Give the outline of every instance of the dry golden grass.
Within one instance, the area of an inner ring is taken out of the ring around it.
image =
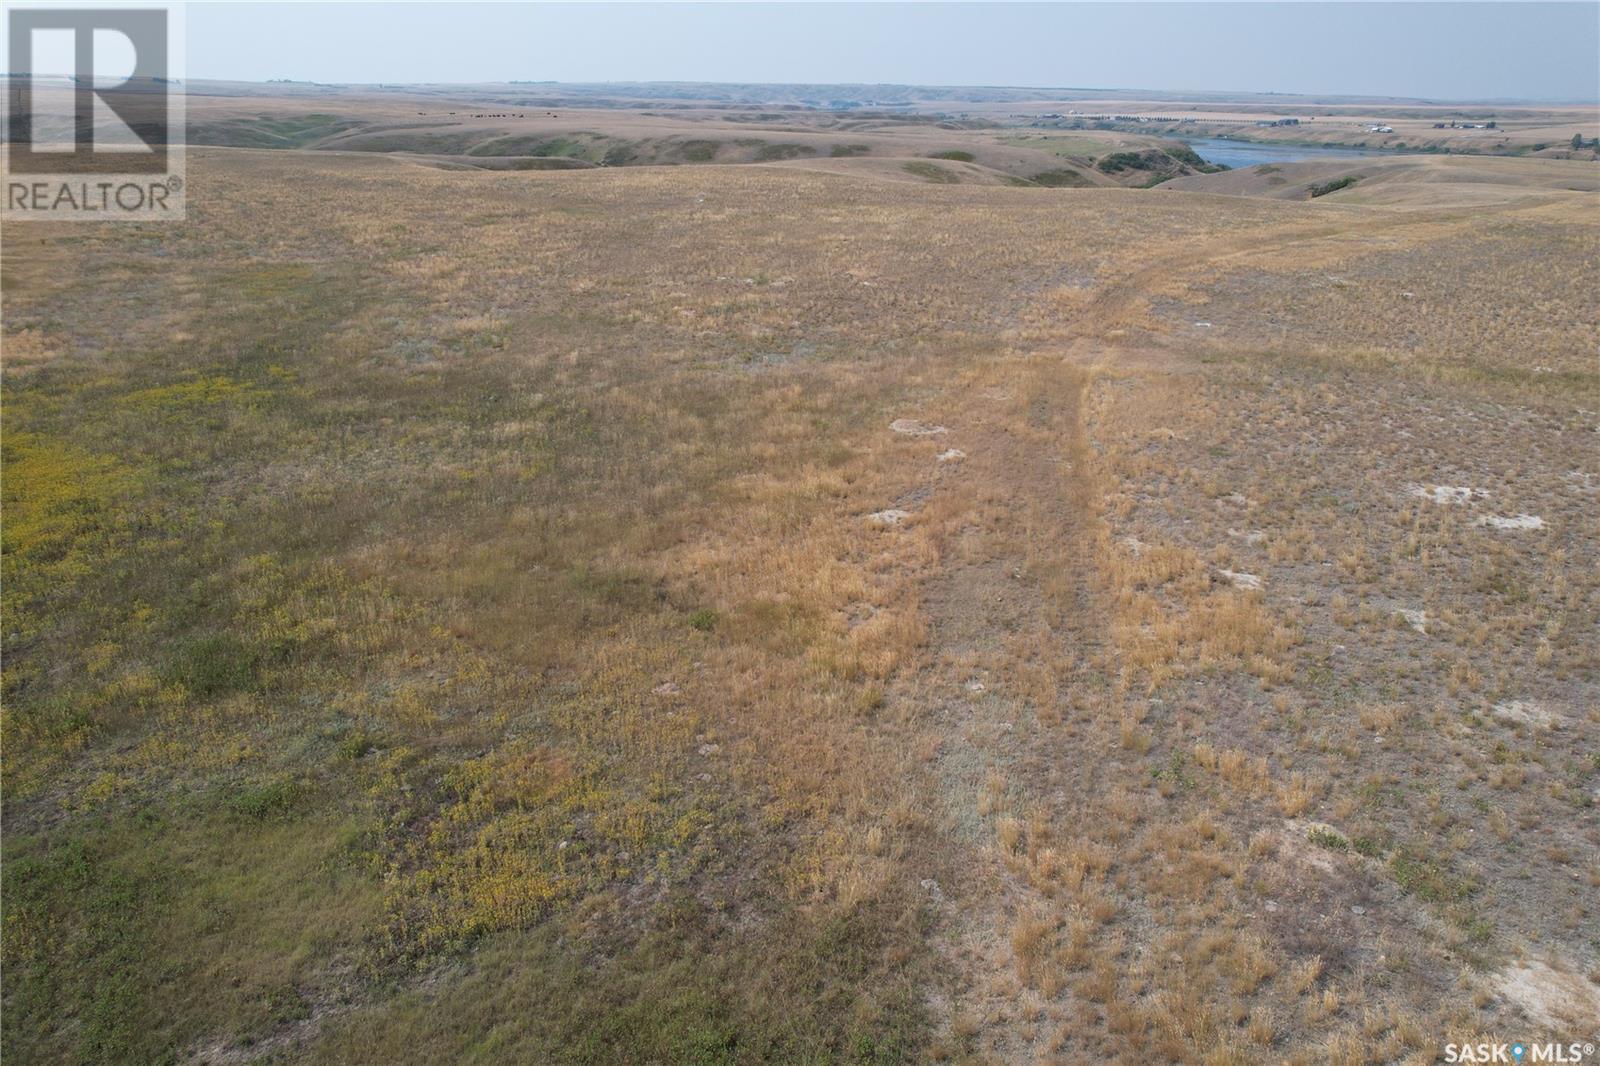
[[[1596,225],[1591,202],[1576,195],[1476,212],[1224,199],[1155,191],[892,185],[778,167],[456,173],[377,157],[202,149],[191,160],[193,222],[164,230],[9,231],[6,270],[6,1052],[25,1060],[281,1055],[313,1061],[442,1061],[480,1053],[531,1061],[976,1060],[1409,1061],[1470,1030],[1529,1037],[1552,1027],[1492,988],[1501,963],[1529,944],[1594,971],[1596,675],[1587,642],[1596,614]],[[1461,505],[1416,496],[1413,485],[1484,489]],[[1543,517],[1540,531],[1480,524],[1522,512]],[[925,437],[889,429],[902,417],[945,428]]]

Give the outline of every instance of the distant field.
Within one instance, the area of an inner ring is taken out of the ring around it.
[[[982,184],[1089,185],[1144,184],[1151,175],[1112,174],[1094,169],[1095,157],[1123,147],[1149,147],[1166,143],[1153,138],[1031,140],[993,132],[993,122],[963,123],[926,115],[881,115],[842,113],[745,113],[701,108],[680,114],[597,108],[573,109],[426,99],[401,102],[378,97],[334,98],[320,101],[333,112],[308,112],[299,97],[249,97],[194,97],[190,111],[191,143],[209,146],[356,151],[424,157],[438,166],[511,169],[722,164],[766,164],[810,160],[902,160],[907,165],[865,167],[866,172],[909,174]],[[925,159],[975,164],[979,169],[950,169]],[[1074,163],[1063,163],[1061,146],[1076,143]]]
[[[1434,108],[1403,102],[1361,107],[1287,96],[1263,111],[1261,99],[1195,102],[1147,97],[1102,99],[1076,92],[1036,101],[1005,90],[878,90],[852,98],[815,99],[801,87],[521,86],[395,87],[383,91],[292,86],[200,85],[189,99],[190,141],[198,145],[370,152],[418,156],[440,167],[519,170],[629,166],[762,164],[847,159],[901,160],[857,168],[882,179],[1049,187],[1148,186],[1204,172],[1199,159],[1172,157],[1186,139],[1221,136],[1262,141],[1355,146],[1401,152],[1525,155],[1595,162],[1593,146],[1573,151],[1570,141],[1600,137],[1600,118],[1577,108],[1496,109],[1496,130],[1463,128],[1487,120],[1481,110]],[[1264,128],[1256,124],[1288,114],[1300,116],[1300,125]],[[955,160],[981,168],[950,170],[921,160]],[[1117,165],[1117,158],[1144,154],[1143,165]],[[1392,125],[1391,134],[1371,133],[1367,126]],[[765,92],[766,106],[751,102]]]
[[[1108,139],[1091,135],[1042,133],[1008,134],[999,138],[1001,142],[1013,146],[1045,151],[1058,156],[1081,156],[1091,158],[1107,155],[1126,148],[1129,142],[1124,139]]]
[[[452,100],[301,93],[197,101],[190,157],[191,221],[176,226],[8,226],[4,278],[4,1058],[26,1062],[989,1062],[1434,1063],[1445,1040],[1600,1039],[1600,542],[1600,225],[1593,162],[1422,158],[1199,175],[1154,139],[1023,133],[972,120],[763,113],[729,86],[730,112],[681,116],[528,104],[529,118],[473,118]],[[1163,172],[1113,159],[1161,153]]]
[[[1566,159],[1575,133],[1588,142],[1600,137],[1600,113],[1593,104],[1539,104],[1499,105],[1242,93],[1110,93],[1092,90],[1027,90],[888,86],[634,85],[520,85],[341,87],[278,83],[269,86],[202,82],[191,86],[192,117],[202,121],[261,108],[441,116],[520,115],[524,121],[582,113],[603,115],[602,125],[725,124],[761,131],[805,133],[821,128],[908,132],[929,126],[965,133],[987,132],[1002,140],[1019,132],[1086,137],[1114,143],[1131,138],[1239,137],[1252,140],[1482,155],[1534,155]],[[1593,144],[1576,152],[1578,158],[1595,160]],[[1285,119],[1297,119],[1295,125],[1262,125]]]

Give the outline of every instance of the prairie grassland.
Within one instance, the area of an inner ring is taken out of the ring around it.
[[[1074,160],[1065,161],[1060,146],[1070,142],[998,135],[995,121],[951,122],[938,116],[888,112],[740,111],[702,101],[683,103],[664,112],[585,100],[584,105],[529,108],[526,103],[417,95],[333,94],[311,102],[301,96],[217,95],[191,91],[189,144],[214,146],[406,154],[416,161],[449,169],[549,170],[697,164],[775,164],[896,176],[901,180],[1029,186],[1144,184],[1154,178],[1153,164],[1166,176],[1195,172],[1177,140],[1131,135],[1072,140]],[[1147,152],[1139,167],[1097,169],[1094,158],[1124,147]]]
[[[1468,118],[1456,104],[1243,93],[1100,93],[1078,90],[1019,91],[1005,88],[661,83],[655,84],[519,84],[350,86],[193,82],[189,82],[190,143],[252,147],[329,147],[334,140],[416,130],[448,147],[483,141],[482,130],[505,136],[573,134],[591,146],[606,133],[699,142],[697,156],[710,148],[719,163],[739,154],[737,141],[777,132],[780,144],[811,144],[826,155],[831,142],[809,140],[807,133],[863,134],[876,147],[924,132],[962,137],[963,147],[986,142],[986,131],[1018,131],[1001,136],[1093,139],[1125,146],[1158,137],[1227,137],[1279,143],[1353,145],[1400,151],[1588,159],[1592,149],[1570,150],[1574,133],[1591,140],[1600,130],[1592,104],[1495,106],[1495,130],[1447,125]],[[1296,126],[1261,128],[1254,122],[1300,116]],[[645,155],[665,147],[664,163],[677,151],[659,141],[642,145]],[[1370,126],[1392,125],[1389,134],[1376,134]]]
[[[191,155],[191,222],[174,227],[11,228],[5,264],[5,1053],[24,1061],[1080,1061],[1090,1056],[1219,1062],[1431,1062],[1447,1040],[1588,1036],[1599,1027],[1600,735],[1596,268],[1600,219],[1584,193],[1478,210],[1310,204],[1155,192],[887,184],[778,167],[455,173],[370,155],[200,149]]]

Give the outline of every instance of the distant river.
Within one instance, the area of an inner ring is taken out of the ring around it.
[[[1284,163],[1324,159],[1356,158],[1393,154],[1385,151],[1345,147],[1329,147],[1274,143],[1252,142],[1218,138],[1188,139],[1189,146],[1207,162],[1237,168],[1267,163]]]

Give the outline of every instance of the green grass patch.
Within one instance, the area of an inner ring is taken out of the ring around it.
[[[1310,186],[1308,190],[1310,198],[1316,198],[1330,194],[1352,186],[1361,180],[1361,175],[1348,175],[1326,182]]]
[[[1438,863],[1402,848],[1390,860],[1391,873],[1402,890],[1427,902],[1442,904],[1457,902],[1470,896],[1475,888],[1470,880],[1455,876]]]
[[[471,150],[483,140],[480,132],[442,132],[404,129],[370,133],[360,132],[338,143],[339,150],[451,155],[473,154]]]
[[[363,127],[364,123],[358,120],[342,119],[330,114],[313,113],[299,116],[264,116],[195,124],[189,127],[187,138],[190,145],[290,149],[304,147],[312,142]]]
[[[175,651],[164,672],[165,680],[183,685],[190,694],[203,700],[253,688],[257,681],[258,653],[230,634],[222,633],[202,636],[182,643]]]
[[[1115,174],[1130,170],[1145,171],[1161,168],[1168,165],[1171,158],[1168,153],[1160,150],[1146,150],[1142,151],[1124,151],[1114,152],[1097,160],[1096,167],[1104,173]]]
[[[464,154],[481,157],[516,156],[566,158],[588,158],[597,152],[598,135],[533,136],[525,135],[494,138],[474,145]]]
[[[1344,837],[1336,832],[1318,827],[1311,830],[1307,835],[1310,842],[1322,848],[1342,853],[1348,851],[1350,847],[1349,841]]]
[[[817,155],[817,150],[813,147],[808,145],[791,143],[771,143],[763,146],[755,152],[754,158],[755,162],[770,162],[811,157]]]
[[[166,808],[145,803],[132,810],[79,817],[72,831],[42,836],[7,834],[3,872],[5,963],[3,1055],[16,1062],[173,1063],[198,1039],[241,1048],[310,1013],[310,996],[335,996],[326,967],[334,953],[354,951],[362,938],[361,919],[376,903],[377,877],[371,866],[349,862],[340,848],[350,824],[327,816],[315,820],[255,820],[195,800]]]
[[[907,162],[901,165],[903,170],[925,181],[940,184],[959,184],[959,177],[951,171],[932,163],[919,162]]]
[[[1382,859],[1385,849],[1380,841],[1372,837],[1366,836],[1357,836],[1350,841],[1352,850],[1365,857],[1375,859]]]
[[[678,154],[684,161],[694,163],[706,163],[713,162],[723,142],[712,140],[690,140],[682,143],[678,149]]]
[[[1078,171],[1063,169],[1042,172],[1032,175],[1029,179],[1034,185],[1056,188],[1068,188],[1091,187],[1094,183]]]
[[[916,982],[927,966],[925,955],[895,950],[924,935],[918,915],[881,902],[814,919],[786,915],[771,921],[760,936],[735,938],[721,931],[691,894],[680,894],[654,908],[639,939],[597,953],[549,928],[499,936],[483,943],[468,974],[433,994],[406,992],[385,1004],[333,1021],[306,1054],[313,1063],[376,1063],[402,1060],[459,1061],[472,1058],[569,1064],[900,1063],[916,1060],[930,1025]],[[519,1009],[525,1003],[539,1003],[539,1010]]]
[[[229,799],[228,806],[233,813],[247,819],[262,820],[272,817],[289,814],[303,798],[305,790],[301,782],[294,778],[286,777],[269,783],[243,789]]]
[[[5,1001],[5,1058],[39,1062],[52,1048],[82,1062],[158,1061],[173,1040],[146,975],[153,948],[155,916],[168,901],[170,879],[150,862],[123,864],[81,837],[70,836],[46,846],[27,842],[11,847],[4,871],[6,904],[5,939],[7,974]]]

